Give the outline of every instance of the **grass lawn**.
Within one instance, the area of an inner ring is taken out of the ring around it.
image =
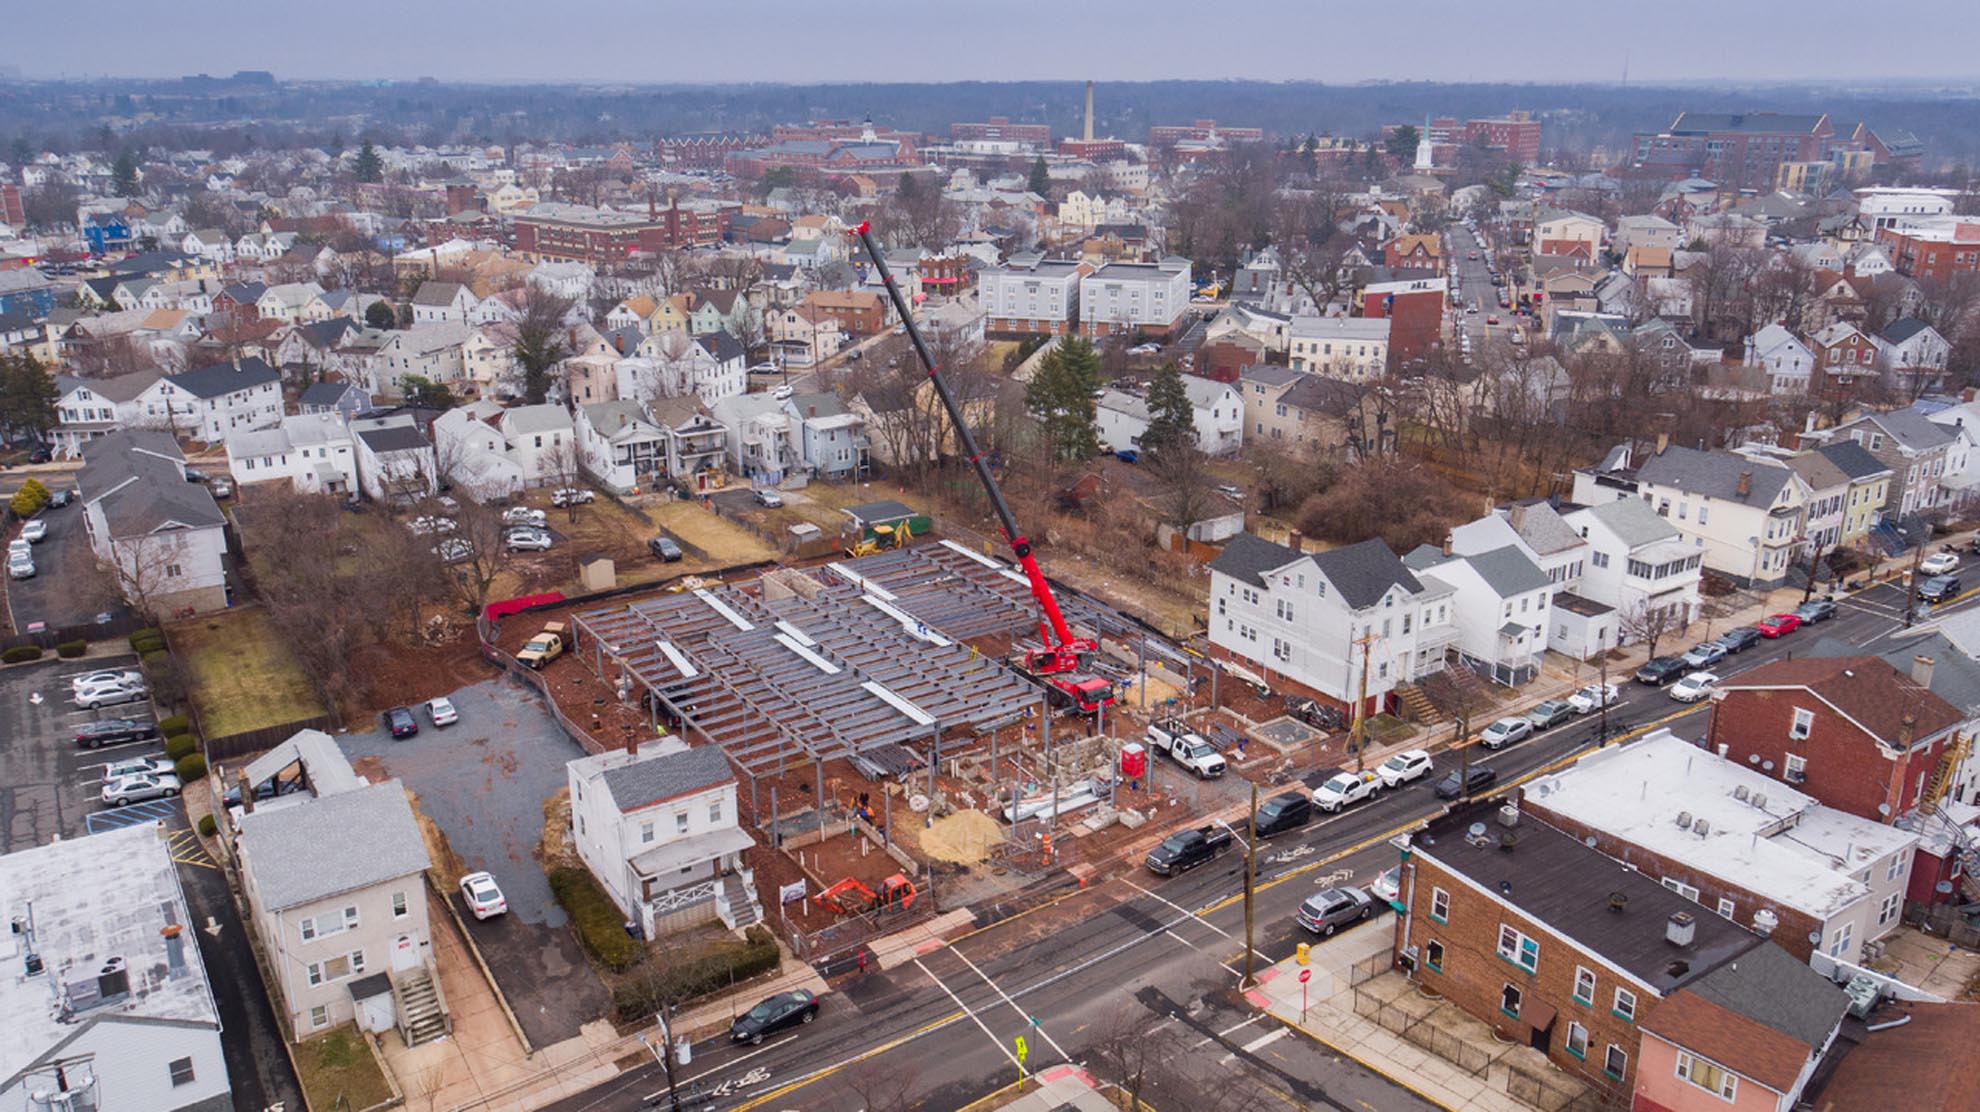
[[[204,733],[211,738],[309,718],[325,712],[313,688],[260,609],[249,607],[218,612],[170,627],[171,642],[188,674],[188,686]]]
[[[646,515],[668,533],[704,551],[708,556],[707,567],[717,568],[770,559],[776,556],[776,550],[754,534],[693,502],[679,501],[645,508]]]
[[[293,1048],[306,1101],[311,1108],[368,1108],[390,1099],[392,1094],[382,1069],[354,1025],[348,1024],[330,1032],[299,1043]]]

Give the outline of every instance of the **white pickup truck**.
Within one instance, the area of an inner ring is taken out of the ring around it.
[[[1224,775],[1228,764],[1208,741],[1191,730],[1179,718],[1154,721],[1148,728],[1146,736],[1149,743],[1154,749],[1167,755],[1202,779],[1218,778]]]

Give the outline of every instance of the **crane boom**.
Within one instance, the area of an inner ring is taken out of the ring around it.
[[[895,310],[906,329],[911,344],[954,427],[963,450],[991,502],[1002,529],[1044,615],[1039,628],[1044,649],[1026,653],[1026,664],[1036,671],[1045,674],[1073,671],[1081,667],[1086,656],[1098,649],[1094,640],[1077,638],[1066,621],[1054,595],[1035,558],[1030,541],[1020,529],[971,432],[966,417],[922,337],[904,297],[873,238],[869,222],[862,222],[853,229],[874,264]]]

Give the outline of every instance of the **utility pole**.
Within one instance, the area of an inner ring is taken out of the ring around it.
[[[1460,752],[1460,780],[1458,799],[1468,798],[1470,756],[1471,746],[1469,742],[1469,719],[1471,710],[1469,697],[1461,693],[1456,726],[1457,732],[1452,745]]]
[[[1365,770],[1365,728],[1369,658],[1369,649],[1376,637],[1371,632],[1350,643],[1362,647],[1362,656],[1357,697],[1354,708],[1351,729],[1351,744],[1355,754],[1355,766],[1357,774]]]
[[[1256,815],[1258,804],[1258,786],[1253,782],[1251,789],[1246,848],[1244,898],[1245,912],[1245,939],[1246,945],[1243,980],[1239,988],[1248,988],[1254,984],[1254,913],[1255,859],[1257,839],[1256,824]]]
[[[1918,576],[1921,563],[1924,555],[1925,544],[1922,539],[1915,547],[1906,583],[1906,601],[1902,624],[1902,628],[1909,628],[1914,624],[1918,595]]]
[[[1812,598],[1820,568],[1820,561],[1824,552],[1823,546],[1818,541],[1813,548],[1807,581],[1804,591],[1803,603],[1806,604]]]

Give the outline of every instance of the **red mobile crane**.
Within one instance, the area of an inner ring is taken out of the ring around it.
[[[1089,656],[1099,650],[1096,641],[1075,636],[1062,613],[1051,588],[1035,558],[1030,541],[1020,529],[973,436],[961,408],[931,354],[912,317],[909,306],[873,238],[868,221],[861,223],[851,231],[861,242],[872,261],[913,348],[954,427],[966,456],[990,499],[1002,529],[1044,615],[1039,625],[1042,647],[1022,651],[1024,668],[1047,685],[1055,697],[1090,713],[1115,702],[1112,685],[1106,679],[1081,673]]]

